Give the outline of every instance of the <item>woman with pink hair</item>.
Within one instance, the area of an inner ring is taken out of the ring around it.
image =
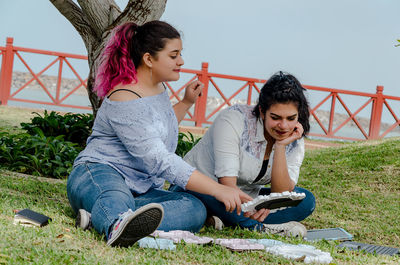
[[[196,232],[203,226],[206,216],[206,210],[202,202],[193,195],[186,193],[167,191],[163,189],[165,180],[184,189],[212,196],[225,205],[227,211],[240,213],[241,203],[248,201],[251,197],[237,189],[220,184],[195,169],[174,153],[177,145],[179,123],[202,91],[203,84],[196,80],[187,86],[183,100],[172,106],[164,82],[178,80],[183,60],[181,56],[182,44],[179,32],[166,22],[152,21],[139,26],[134,23],[127,23],[116,28],[102,55],[102,60],[97,75],[94,89],[103,100],[95,120],[91,135],[88,139],[86,148],[76,158],[73,170],[68,179],[67,188],[68,198],[73,209],[77,214],[77,225],[86,228],[90,221],[95,230],[107,237],[107,246],[129,246],[158,229],[166,231],[173,230],[184,230]]]

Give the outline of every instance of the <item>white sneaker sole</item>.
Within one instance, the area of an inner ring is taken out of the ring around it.
[[[207,226],[212,227],[217,230],[222,230],[224,227],[224,225],[222,221],[219,217],[215,216],[210,216],[206,218],[205,226]]]
[[[114,231],[115,235],[107,241],[107,245],[111,246],[128,247],[132,245],[137,241],[142,238],[154,232],[159,226],[163,218],[164,212],[163,207],[159,204],[155,203],[151,203],[138,209],[130,216],[120,223],[120,228],[116,231]]]
[[[90,228],[90,221],[91,215],[87,211],[83,209],[79,209],[78,213],[76,218],[75,227],[78,227],[84,230],[86,230]]]

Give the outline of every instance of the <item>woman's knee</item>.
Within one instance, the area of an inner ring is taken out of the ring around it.
[[[172,185],[169,189],[169,191],[173,192],[177,192],[183,197],[181,198],[185,203],[184,207],[188,210],[193,222],[195,228],[196,227],[196,231],[200,230],[204,223],[207,216],[207,210],[205,204],[204,206],[204,201],[196,195],[201,195],[194,192],[186,191],[185,191],[180,187],[176,185]]]
[[[164,210],[164,219],[161,225],[161,230],[169,231],[172,230],[182,230],[194,232],[198,232],[204,224],[207,215],[205,206],[200,200],[193,195],[186,192],[176,192],[174,201],[169,201],[162,203]]]
[[[191,216],[194,229],[197,232],[201,229],[204,224],[205,220],[207,216],[207,211],[202,201],[193,195],[186,193],[185,194],[186,198],[188,199],[190,203],[188,207],[190,208]]]
[[[304,218],[310,215],[311,215],[315,208],[316,204],[316,200],[314,195],[313,194],[313,193],[306,189],[298,187],[296,187],[294,191],[298,193],[305,193],[306,197],[303,200],[301,204],[302,211],[303,211],[305,216]]]
[[[131,207],[134,207],[133,198],[132,194],[119,173],[109,166],[97,163],[83,163],[85,164],[78,165],[71,173],[68,179],[67,188],[67,192],[70,203],[75,212],[76,211],[82,208],[90,212],[98,200],[109,208],[113,208],[115,201],[124,202]]]
[[[67,195],[71,206],[76,213],[81,207],[81,206],[79,190],[79,186],[81,186],[84,181],[84,175],[88,173],[85,166],[83,165],[79,165],[76,167],[74,167],[69,176],[67,182]]]

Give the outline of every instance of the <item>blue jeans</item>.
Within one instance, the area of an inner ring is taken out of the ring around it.
[[[243,212],[238,216],[235,210],[231,213],[226,211],[224,204],[215,199],[214,197],[190,191],[186,192],[193,194],[203,202],[207,209],[209,214],[220,218],[226,226],[236,226],[238,225],[242,228],[254,229],[258,230],[262,228],[262,223],[247,217],[243,217]],[[315,208],[315,196],[309,191],[299,187],[295,187],[294,192],[300,193],[305,192],[306,196],[299,205],[282,210],[269,214],[263,223],[268,224],[277,224],[292,221],[299,221],[303,220],[313,212]],[[267,195],[271,193],[271,188],[262,188],[259,193],[259,195]],[[170,187],[169,191],[184,191],[184,190],[175,185]]]
[[[119,214],[125,212],[129,209],[134,210],[150,203],[158,203],[162,205],[164,210],[164,216],[161,224],[158,229],[166,231],[173,230],[185,230],[194,232],[198,232],[203,225],[207,214],[206,209],[202,202],[191,194],[179,192],[175,192],[158,189],[151,189],[147,192],[143,194],[136,194],[131,191],[126,184],[123,177],[114,169],[108,165],[97,163],[84,163],[75,167],[68,178],[67,187],[67,192],[69,201],[76,214],[79,209],[84,209],[91,213],[92,224],[96,231],[101,234],[105,234],[107,239],[110,228],[118,218]]]

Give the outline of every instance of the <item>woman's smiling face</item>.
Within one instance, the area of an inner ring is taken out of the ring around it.
[[[291,135],[296,126],[298,122],[298,108],[296,104],[292,102],[287,103],[275,103],[266,111],[265,115],[261,112],[261,117],[264,122],[264,134],[266,138],[269,136],[276,140],[281,140],[285,139]]]
[[[160,51],[157,54],[153,59],[152,66],[152,78],[160,82],[171,81],[175,81],[179,80],[181,67],[184,63],[181,55],[182,47],[182,43],[181,39],[173,39],[167,40],[164,48]]]

